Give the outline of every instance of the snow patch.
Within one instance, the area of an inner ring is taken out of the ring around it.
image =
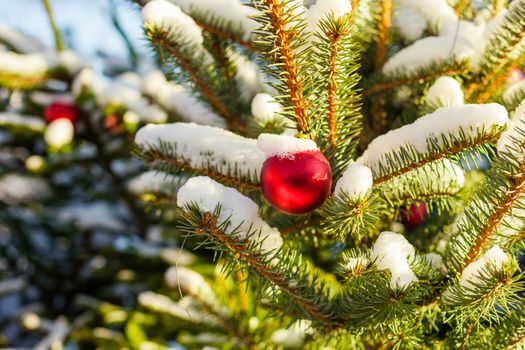
[[[475,285],[482,282],[482,271],[486,270],[490,264],[494,270],[498,271],[502,270],[504,265],[509,259],[508,257],[500,247],[496,245],[487,251],[477,260],[471,263],[463,270],[459,284],[464,288],[474,288]]]
[[[366,166],[352,162],[347,168],[336,184],[334,194],[337,195],[345,193],[353,199],[359,199],[364,197],[372,187],[373,183],[373,177],[371,169]]]
[[[373,246],[371,252],[371,259],[374,260],[378,270],[390,270],[392,275],[390,285],[390,289],[405,289],[413,282],[417,282],[418,279],[410,267],[408,259],[415,254],[414,247],[407,241],[405,237],[397,233],[385,231],[380,234]]]
[[[285,135],[279,135],[263,133],[264,134],[259,135],[257,142],[257,146],[265,155],[267,159],[274,156],[283,157],[289,157],[294,155],[295,153],[311,151],[317,151],[318,149],[315,141],[308,139],[301,139]]]
[[[426,101],[427,105],[431,106],[440,107],[446,107],[464,104],[464,94],[458,81],[450,77],[439,77],[429,89],[426,96]]]
[[[202,212],[206,212],[213,213],[219,204],[221,206],[220,215],[218,219],[219,225],[229,220],[229,224],[225,229],[226,233],[235,233],[238,239],[248,239],[262,241],[261,251],[265,253],[275,251],[281,247],[283,242],[279,232],[262,220],[258,213],[259,207],[254,201],[243,195],[233,188],[226,187],[207,177],[200,176],[191,178],[180,188],[177,194],[177,205],[182,208],[190,204],[196,204]],[[261,233],[248,237],[248,234],[257,231]]]

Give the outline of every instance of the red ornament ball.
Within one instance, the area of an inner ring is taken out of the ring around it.
[[[409,228],[416,228],[424,223],[428,216],[427,210],[426,206],[424,202],[421,202],[417,204],[413,204],[407,208],[402,210],[401,215],[402,213],[402,221],[405,226]]]
[[[67,119],[74,123],[77,118],[78,111],[75,105],[70,104],[61,102],[53,102],[47,106],[44,112],[44,115],[47,122],[50,123],[58,119]]]
[[[325,200],[330,193],[332,181],[332,177],[330,165],[328,161],[321,152],[317,151],[304,151],[284,156],[272,156],[266,159],[262,168],[260,180],[263,193],[272,206],[287,214],[305,214],[319,207]]]

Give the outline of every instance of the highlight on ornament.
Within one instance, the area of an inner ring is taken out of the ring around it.
[[[363,349],[525,349],[525,85],[523,77],[525,54],[525,0],[35,0],[3,2],[0,17],[0,349],[163,349],[332,350]]]

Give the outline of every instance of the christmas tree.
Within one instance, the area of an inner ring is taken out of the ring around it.
[[[523,263],[525,164],[525,86],[521,74],[525,48],[525,1],[367,0],[137,0],[158,67],[150,70],[136,63],[128,72],[102,77],[61,45],[57,28],[57,51],[44,51],[23,34],[0,30],[7,51],[0,51],[0,81],[4,94],[0,123],[4,128],[0,174],[1,294],[20,293],[20,307],[1,319],[3,330],[20,323],[23,336],[6,336],[3,343],[44,348],[63,343],[74,348],[135,349],[519,349],[525,346],[525,317]]]

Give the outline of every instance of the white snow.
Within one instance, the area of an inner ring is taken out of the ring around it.
[[[364,197],[370,190],[373,184],[373,177],[371,169],[366,166],[360,164],[352,163],[347,168],[336,184],[334,194],[338,195],[344,192],[352,198],[356,200]]]
[[[508,118],[507,110],[502,106],[495,103],[489,104],[476,104],[446,107],[440,108],[433,112],[418,119],[414,122],[397,129],[391,130],[385,134],[379,136],[370,143],[367,149],[356,162],[369,166],[374,172],[379,171],[379,167],[380,163],[387,154],[393,151],[399,150],[401,147],[409,145],[416,149],[418,152],[422,153],[428,150],[428,146],[427,139],[433,136],[438,138],[438,144],[442,144],[440,136],[441,134],[458,136],[461,127],[466,135],[476,135],[481,129],[488,130],[495,126],[500,126],[504,125]]]
[[[46,125],[41,117],[33,116],[19,115],[21,114],[6,112],[2,112],[4,113],[0,113],[0,125],[21,126],[25,127],[31,130],[38,131],[43,131]]]
[[[183,184],[184,180],[183,178],[163,172],[151,170],[137,176],[129,181],[128,185],[128,189],[135,194],[140,194],[148,192],[161,193],[172,195]]]
[[[444,266],[443,265],[443,260],[442,256],[436,253],[431,252],[424,255],[424,256],[428,262],[430,262],[431,267],[435,270],[439,271],[443,270]]]
[[[456,79],[449,77],[444,76],[437,79],[434,83],[429,89],[426,96],[426,101],[427,105],[437,107],[446,107],[464,104],[464,94],[461,88],[460,84]]]
[[[213,304],[215,300],[215,295],[210,286],[200,274],[188,268],[180,266],[172,266],[164,273],[164,280],[168,286],[174,289],[180,288],[186,291],[190,294],[197,297],[201,300],[208,303]]]
[[[245,40],[249,40],[253,31],[258,27],[258,23],[250,17],[256,15],[257,11],[238,0],[171,0],[172,2],[181,7],[181,9],[187,13],[205,13],[213,14],[214,22],[222,24],[228,24],[242,33],[244,33],[243,38]]]
[[[459,284],[464,288],[474,288],[474,285],[481,282],[482,271],[486,270],[489,264],[495,271],[502,270],[504,264],[508,261],[508,257],[500,247],[496,245],[487,251],[477,260],[471,263],[463,270]]]
[[[320,22],[332,16],[337,19],[351,12],[351,2],[346,0],[317,0],[315,4],[314,4],[306,10],[306,19],[308,27],[310,32],[314,33],[320,30]]]
[[[18,52],[23,53],[33,53],[45,51],[46,49],[45,45],[33,36],[14,29],[14,28],[4,25],[0,25],[0,40],[6,43],[13,48]]]
[[[525,79],[511,85],[504,93],[502,97],[503,97],[503,101],[507,104],[511,104],[514,100],[515,96],[520,95],[525,93]]]
[[[17,201],[15,202],[25,202],[36,201],[44,198],[49,195],[50,191],[49,185],[41,178],[17,174],[6,174],[0,178],[0,200],[7,202]]]
[[[460,37],[468,41],[475,48],[479,41],[482,40],[483,34],[485,27],[483,24],[477,24],[473,22],[465,20],[459,20],[456,24],[442,27],[440,31],[440,35],[452,35]]]
[[[236,72],[235,80],[240,94],[239,98],[248,103],[259,91],[264,90],[264,78],[262,73],[259,69],[255,62],[249,59],[245,56],[234,52],[231,56],[231,61],[235,64]]]
[[[512,118],[507,121],[507,129],[502,133],[497,145],[498,152],[508,152],[516,156],[523,156],[523,148],[516,145],[519,144],[523,145],[524,140],[524,136],[520,134],[520,130],[525,134],[525,99],[516,109],[514,113]]]
[[[145,122],[162,123],[167,120],[166,112],[156,105],[150,103],[146,98],[142,96],[140,91],[117,81],[113,81],[105,86],[97,96],[97,102],[102,108],[108,105],[121,105],[133,112],[137,115],[140,121]]]
[[[71,90],[74,96],[77,97],[82,93],[88,92],[98,96],[102,88],[102,83],[99,78],[95,73],[92,68],[83,68],[75,78],[71,86]]]
[[[61,118],[50,123],[45,130],[44,135],[44,139],[47,144],[51,146],[56,148],[60,148],[65,145],[69,144],[74,138],[74,125],[69,119]]]
[[[396,7],[395,13],[393,18],[393,22],[394,26],[404,39],[409,41],[413,41],[420,38],[423,34],[427,26],[427,21],[425,17],[418,11],[412,7],[400,5]]]
[[[200,168],[209,164],[216,167],[223,174],[228,174],[229,166],[231,171],[236,169],[240,175],[258,175],[265,159],[263,154],[256,146],[256,140],[242,137],[226,130],[214,127],[198,125],[194,123],[174,123],[172,124],[158,125],[150,124],[140,129],[136,134],[135,141],[141,147],[148,149],[154,148],[159,149],[161,142],[176,144],[176,152],[193,167]]]
[[[65,51],[58,53],[51,51],[40,53],[22,54],[6,51],[0,51],[0,69],[2,72],[19,75],[25,77],[43,75],[54,69],[61,68],[66,69],[68,73],[74,74],[87,65],[87,64],[71,51]]]
[[[175,41],[192,49],[184,51],[194,51],[194,58],[204,59],[204,62],[212,62],[212,58],[203,46],[203,41],[202,30],[195,22],[193,18],[183,12],[180,7],[166,0],[153,0],[146,4],[142,10],[142,14],[144,21],[146,27],[152,26],[167,33],[171,40]]]
[[[442,34],[442,30],[445,28],[449,28],[454,27],[457,22],[457,17],[452,7],[448,4],[446,0],[398,0],[399,8],[405,8],[417,12],[426,22],[426,26],[437,29],[438,33]],[[406,22],[404,23],[399,23],[402,27]]]
[[[277,102],[274,97],[266,93],[258,93],[253,99],[251,105],[251,110],[253,118],[259,122],[265,124],[274,121],[278,121],[286,120],[288,119],[282,116],[283,110],[282,105]]]
[[[298,320],[291,325],[285,329],[284,328],[274,331],[271,336],[271,342],[275,344],[283,347],[287,349],[297,349],[301,348],[304,342],[305,337],[314,333],[313,329],[311,325],[311,321],[307,320]]]
[[[124,231],[126,228],[122,221],[117,218],[117,210],[115,209],[115,205],[102,201],[97,201],[99,202],[71,204],[59,210],[57,215],[59,219],[66,221],[73,221],[80,227],[84,229],[104,228],[114,231]]]
[[[235,233],[239,239],[249,239],[263,242],[261,249],[264,253],[277,250],[281,247],[283,242],[279,232],[262,220],[258,213],[259,207],[254,201],[238,192],[236,189],[226,187],[207,177],[200,176],[191,178],[180,188],[177,194],[177,205],[183,208],[188,205],[194,203],[199,207],[201,211],[213,213],[217,206],[221,205],[220,215],[217,221],[219,225],[229,220],[229,225],[225,228],[225,232],[230,234]],[[248,234],[260,230],[260,234],[248,237]]]
[[[139,293],[138,300],[139,304],[149,309],[170,314],[178,318],[191,320],[193,322],[211,321],[213,318],[195,308],[194,303],[191,298],[187,297],[182,298],[179,302],[174,302],[170,297],[149,291]]]
[[[314,140],[306,139],[301,139],[290,136],[262,133],[264,134],[259,135],[257,142],[257,146],[265,155],[267,159],[274,156],[283,157],[293,157],[295,153],[311,151],[317,151],[318,148]]]
[[[483,32],[481,37],[476,44],[474,53],[471,60],[471,64],[472,68],[476,71],[480,69],[481,59],[486,48],[491,40],[493,35],[497,35],[498,30],[505,20],[506,16],[508,12],[506,9],[502,9],[497,15],[488,22]]]
[[[358,267],[363,268],[361,267],[365,267],[368,263],[370,261],[366,258],[364,257],[361,257],[357,258],[352,258],[348,259],[345,265],[349,270],[354,270]]]
[[[390,270],[392,275],[390,285],[390,289],[406,289],[412,282],[416,282],[419,280],[409,266],[408,258],[415,254],[414,247],[408,242],[404,236],[393,232],[384,231],[380,234],[373,246],[371,250],[371,259],[374,260],[378,270]]]
[[[142,84],[142,91],[153,99],[166,110],[175,112],[184,122],[194,122],[198,124],[215,126],[225,128],[226,124],[225,120],[214,112],[211,108],[192,94],[188,89],[181,85],[176,84],[167,81],[164,75],[161,71],[156,70],[150,72],[144,76]]]
[[[399,70],[405,71],[408,73],[415,73],[417,70],[434,63],[443,63],[453,61],[462,61],[467,59],[473,54],[474,50],[472,46],[466,39],[452,35],[438,36],[431,36],[420,39],[396,53],[384,64],[383,71],[384,74],[391,74]]]
[[[65,93],[51,93],[40,91],[34,91],[28,94],[31,101],[37,104],[42,106],[46,106],[51,104],[55,102],[63,103],[71,105],[74,105],[74,96],[67,92]]]

